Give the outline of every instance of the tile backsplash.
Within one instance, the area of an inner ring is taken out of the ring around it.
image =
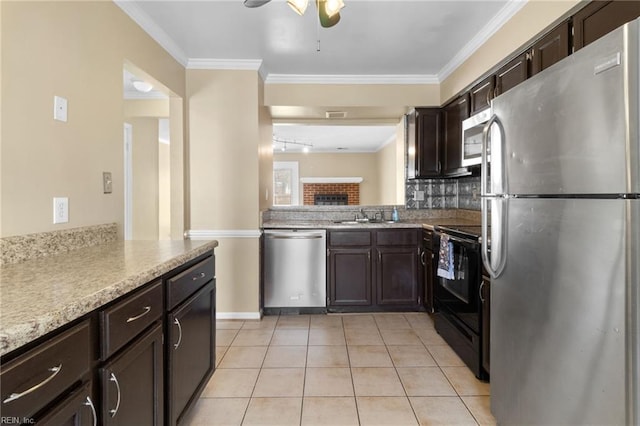
[[[405,191],[406,205],[406,209],[457,209],[480,210],[480,177],[476,176],[474,177],[466,177],[455,179],[437,179],[409,180],[405,182],[406,187]]]

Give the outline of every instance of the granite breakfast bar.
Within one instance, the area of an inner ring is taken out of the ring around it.
[[[213,373],[215,360],[215,250],[218,241],[115,241],[114,234],[106,238],[94,238],[95,228],[1,240],[3,252],[9,252],[0,268],[0,370],[2,424],[36,423],[45,425],[78,424],[176,424],[190,409]],[[17,246],[44,253],[32,259],[13,249]],[[111,233],[113,227],[99,229],[99,234]]]

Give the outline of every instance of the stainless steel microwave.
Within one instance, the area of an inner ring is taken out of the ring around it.
[[[464,120],[462,123],[462,160],[461,164],[464,167],[482,164],[481,163],[483,130],[485,125],[489,120],[491,116],[491,109],[485,109]]]

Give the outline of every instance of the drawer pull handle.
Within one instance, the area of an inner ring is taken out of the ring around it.
[[[180,323],[178,319],[176,317],[174,320],[174,325],[175,323],[178,327],[179,334],[177,343],[174,344],[174,350],[178,348],[180,346],[182,338],[182,328]]]
[[[128,318],[126,322],[128,323],[139,319],[150,312],[151,308],[150,306],[146,306],[142,309],[144,309],[144,312],[136,316]]]
[[[49,382],[60,372],[62,368],[62,364],[48,369],[52,374],[43,381],[24,391],[20,393],[13,393],[8,396],[2,403],[7,403],[18,399],[35,391],[45,385]]]
[[[116,415],[118,410],[119,410],[119,406],[121,401],[121,393],[119,383],[114,373],[111,373],[110,381],[114,382],[116,386],[117,390],[117,396],[116,407],[113,409],[109,410],[110,415],[112,418]]]
[[[89,396],[88,397],[87,395],[86,400],[84,403],[85,406],[89,406],[92,412],[93,420],[93,426],[96,426],[97,424],[97,416],[95,408]]]
[[[195,281],[199,279],[203,278],[207,275],[203,272],[199,273],[201,274],[192,277],[192,280]]]

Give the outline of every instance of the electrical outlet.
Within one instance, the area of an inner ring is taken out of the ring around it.
[[[67,122],[67,99],[59,96],[54,96],[54,120],[62,121],[63,122]]]
[[[69,220],[69,201],[67,197],[53,197],[53,224],[67,223]]]
[[[417,201],[423,201],[424,199],[424,191],[422,191],[416,190],[414,196],[414,200]]]
[[[107,194],[112,193],[112,177],[111,172],[103,172],[103,193]]]

